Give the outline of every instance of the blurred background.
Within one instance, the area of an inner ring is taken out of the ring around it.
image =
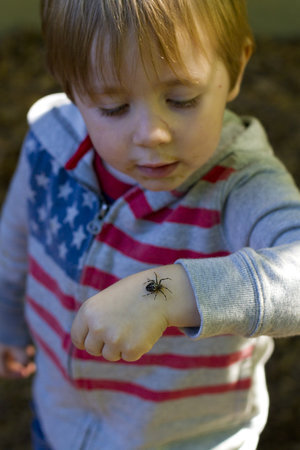
[[[256,115],[264,124],[276,154],[286,165],[300,188],[300,0],[248,0],[249,17],[256,36],[257,46],[256,52],[249,65],[239,98],[230,105],[233,110],[244,115]],[[42,96],[60,90],[45,69],[43,46],[39,23],[39,0],[0,0],[0,206],[3,200],[16,163],[22,141],[27,128],[26,113],[31,104]],[[300,338],[289,338],[276,340],[275,351],[267,366],[267,376],[271,401],[269,420],[260,440],[258,450],[300,450],[300,360]],[[10,381],[0,380],[0,450],[26,450],[30,448],[29,428],[30,418],[30,381]]]

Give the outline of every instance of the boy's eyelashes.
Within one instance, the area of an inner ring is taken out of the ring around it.
[[[187,109],[195,107],[199,104],[200,96],[197,96],[190,99],[184,100],[180,100],[168,98],[167,97],[166,102],[171,108],[178,109]],[[130,104],[126,103],[124,103],[113,108],[99,107],[98,108],[98,109],[102,115],[107,117],[120,116],[127,113],[128,112],[130,108]]]
[[[123,104],[114,108],[99,108],[100,111],[102,115],[109,117],[114,116],[119,116],[125,113],[129,108],[129,104]]]
[[[189,99],[185,100],[167,99],[167,103],[176,108],[182,109],[187,108],[191,108],[197,106],[199,102],[200,98],[200,96],[196,96],[196,97]]]

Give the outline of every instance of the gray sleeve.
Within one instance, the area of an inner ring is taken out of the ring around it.
[[[291,178],[277,162],[273,167],[263,170],[250,170],[239,177],[233,177],[224,193],[223,223],[222,227],[225,241],[231,254],[227,257],[198,260],[179,260],[187,272],[194,291],[201,320],[200,329],[185,329],[187,333],[194,337],[205,337],[226,334],[242,335],[246,337],[264,335],[280,337],[300,334],[300,198],[299,193]]]
[[[25,346],[30,340],[24,316],[24,301],[27,267],[27,210],[26,206],[27,198],[27,177],[28,169],[25,155],[22,152],[17,169],[11,182],[9,190],[1,213],[0,228],[0,342],[8,345]]]

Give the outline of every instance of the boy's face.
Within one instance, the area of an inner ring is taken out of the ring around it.
[[[234,90],[230,91],[229,84],[229,76],[224,65],[217,57],[213,51],[208,51],[206,57],[186,40],[182,40],[180,47],[187,70],[183,71],[177,66],[174,73],[159,54],[153,56],[157,59],[156,71],[149,59],[141,60],[137,47],[131,38],[126,47],[122,69],[122,86],[111,71],[109,61],[104,68],[105,82],[98,77],[95,81],[95,88],[97,92],[96,100],[74,94],[76,103],[84,119],[95,149],[102,159],[114,168],[136,180],[138,184],[152,191],[171,190],[176,189],[195,171],[208,161],[215,151],[218,144],[222,127],[223,115],[226,103],[234,97]]]

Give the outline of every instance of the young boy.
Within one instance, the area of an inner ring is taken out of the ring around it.
[[[240,118],[224,108],[238,95],[243,73],[254,46],[243,0],[44,0],[41,6],[49,67],[68,95],[58,94],[38,101],[29,112],[30,130],[2,213],[0,274],[1,296],[0,311],[1,375],[26,376],[35,370],[25,351],[31,336],[35,344],[37,371],[34,384],[34,403],[42,433],[43,443],[34,448],[108,450],[159,449],[255,449],[267,416],[268,400],[263,367],[272,350],[272,338],[299,334],[300,195],[291,178],[273,154],[261,125],[253,118]]]

